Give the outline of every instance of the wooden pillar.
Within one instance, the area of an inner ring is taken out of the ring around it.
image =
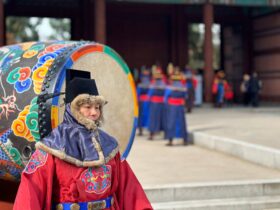
[[[203,9],[203,16],[205,27],[204,48],[204,75],[205,87],[204,85],[205,101],[208,102],[212,102],[212,91],[213,74],[214,76],[213,69],[213,51],[212,34],[213,14],[213,5],[208,2],[204,4]]]
[[[4,46],[5,44],[5,22],[4,7],[4,0],[0,0],[0,46]]]
[[[104,44],[106,44],[106,1],[104,0],[95,0],[95,20],[94,19],[95,23],[95,30],[94,38],[95,36],[95,41]]]

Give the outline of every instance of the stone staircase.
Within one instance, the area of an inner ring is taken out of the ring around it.
[[[229,210],[275,210],[280,209],[280,179],[278,180],[265,180],[243,181],[218,182],[212,183],[179,184],[170,186],[166,185],[162,186],[145,187],[145,191],[155,210]]]

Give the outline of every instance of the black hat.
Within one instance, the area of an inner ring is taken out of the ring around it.
[[[68,69],[66,72],[66,103],[70,103],[75,97],[81,94],[98,95],[99,95],[95,80],[94,79],[90,79],[90,72],[86,72],[77,70]]]

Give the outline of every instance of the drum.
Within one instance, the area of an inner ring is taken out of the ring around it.
[[[138,107],[135,86],[132,75],[127,65],[117,53],[107,46],[92,42],[54,41],[50,42],[31,42],[8,46],[0,48],[0,178],[12,180],[20,180],[20,174],[34,151],[36,142],[43,138],[62,122],[65,107],[64,102],[64,95],[62,95],[45,100],[41,100],[44,95],[55,93],[64,92],[65,88],[66,70],[73,69],[90,72],[92,79],[95,79],[98,89],[100,95],[103,95],[108,102],[104,108],[104,113],[105,123],[101,128],[114,137],[119,141],[121,154],[123,158],[127,157],[133,142],[138,116]]]

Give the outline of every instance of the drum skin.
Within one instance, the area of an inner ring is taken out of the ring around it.
[[[66,70],[73,69],[91,72],[91,78],[95,79],[98,89],[100,95],[103,95],[108,102],[104,108],[104,114],[105,122],[101,128],[113,136],[118,140],[123,159],[127,157],[132,145],[138,118],[138,107],[134,81],[128,67],[122,59],[117,53],[107,46],[92,42],[58,41],[50,42],[30,42],[7,46],[0,48],[0,179],[15,180],[19,180],[22,171],[35,149],[34,144],[47,135],[62,122],[65,105],[64,104],[64,95],[57,96],[46,100],[42,100],[46,95],[65,91],[65,84]]]

